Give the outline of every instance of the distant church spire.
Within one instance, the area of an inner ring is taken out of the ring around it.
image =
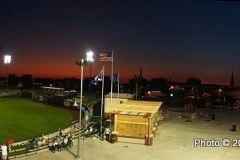
[[[139,100],[142,90],[142,77],[143,79],[142,74],[142,67],[140,64],[139,69],[140,67],[139,72],[139,74],[137,78],[136,93],[136,100]]]
[[[232,69],[231,79],[230,84],[231,87],[234,87],[234,74]]]
[[[141,79],[142,77],[142,66],[140,66],[140,72],[139,75]]]
[[[142,77],[143,79],[142,70],[142,66],[140,66],[139,75],[139,86],[141,89],[142,85]]]

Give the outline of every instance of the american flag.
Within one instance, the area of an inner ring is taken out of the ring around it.
[[[112,52],[105,52],[103,53],[99,53],[100,61],[104,62],[105,60],[105,62],[110,61],[114,60],[113,59],[112,56]]]

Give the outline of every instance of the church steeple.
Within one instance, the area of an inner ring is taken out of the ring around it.
[[[142,66],[140,66],[140,70],[139,75],[141,79],[142,77]]]
[[[230,87],[234,87],[234,74],[232,69],[231,79],[230,83]]]

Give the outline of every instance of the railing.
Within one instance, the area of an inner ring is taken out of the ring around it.
[[[56,138],[59,133],[60,132],[56,132],[54,133],[49,135],[43,136],[48,138],[44,139],[46,140],[46,142],[41,144],[38,143],[38,140],[42,139],[42,136],[41,138],[37,138],[31,139],[27,141],[21,142],[16,143],[12,145],[11,150],[8,155],[9,159],[13,159],[17,158],[31,155],[36,154],[40,151],[46,149],[48,149],[48,142],[52,139]],[[99,133],[95,131],[94,130],[94,134],[92,133],[90,133],[86,134],[85,132],[86,130],[82,128],[80,131],[82,141],[84,138],[91,137]],[[75,132],[74,137],[71,139],[73,140],[78,138],[79,130],[78,128]],[[68,129],[65,129],[64,128],[63,133],[67,133],[68,132],[64,132],[64,129],[65,131],[70,128],[66,128]]]
[[[8,156],[11,160],[12,159],[20,157],[27,156],[35,154],[39,153],[37,152],[39,151],[47,148],[47,145],[39,146],[32,146],[32,144],[27,143],[25,144],[12,146]]]
[[[48,141],[52,139],[53,139],[59,135],[59,131],[48,135],[42,136],[44,137],[33,138],[25,141],[19,142],[12,144],[11,149],[8,154],[8,157],[11,159],[17,158],[19,157],[26,156],[34,154],[37,154],[39,150],[47,149],[48,147]],[[70,129],[71,129],[73,125],[76,125],[76,122],[73,122],[72,125],[62,130],[61,129],[62,133],[68,133]],[[76,128],[74,129],[76,129],[74,133],[75,133],[75,139],[78,134],[79,130]],[[37,143],[40,141],[44,139],[45,141],[45,143]],[[1,150],[0,152],[1,154]]]
[[[40,151],[46,149],[48,149],[48,142],[54,139],[58,136],[60,132],[59,131],[48,135],[42,136],[44,137],[33,138],[25,141],[19,142],[12,144],[11,149],[8,154],[8,158],[10,159],[14,159],[17,158],[31,155],[36,154]],[[86,131],[87,127],[81,128],[80,132],[81,136],[81,139],[84,140],[84,138],[95,136],[99,138],[101,138],[99,134],[100,134],[99,129],[100,129],[98,125],[99,125],[98,121],[99,117],[93,117],[92,121],[89,122],[88,125],[94,127],[94,129],[92,133],[88,132],[87,134]],[[74,137],[71,139],[73,140],[78,138],[79,131],[78,126],[78,122],[76,121],[74,121],[70,126],[62,130],[61,130],[63,134],[69,133],[69,131],[74,125],[75,127]],[[41,142],[44,138],[45,142],[46,143],[38,143],[39,139]],[[1,154],[1,150],[0,152]]]

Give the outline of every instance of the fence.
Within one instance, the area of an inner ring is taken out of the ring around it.
[[[49,140],[56,138],[59,134],[60,133],[59,131],[48,135],[41,136],[43,137],[34,138],[24,141],[15,143],[11,146],[11,150],[10,150],[8,155],[9,159],[12,159],[20,157],[32,155],[32,154],[36,154],[40,151],[48,148],[48,144]],[[76,126],[76,122],[76,121],[72,123],[71,126],[68,127],[60,131],[64,134],[65,133],[69,133],[70,129],[74,127],[72,126]],[[77,137],[79,133],[79,129],[77,127],[74,129],[76,129],[74,133],[75,135],[73,139],[77,138]],[[42,141],[44,140],[45,142]]]

